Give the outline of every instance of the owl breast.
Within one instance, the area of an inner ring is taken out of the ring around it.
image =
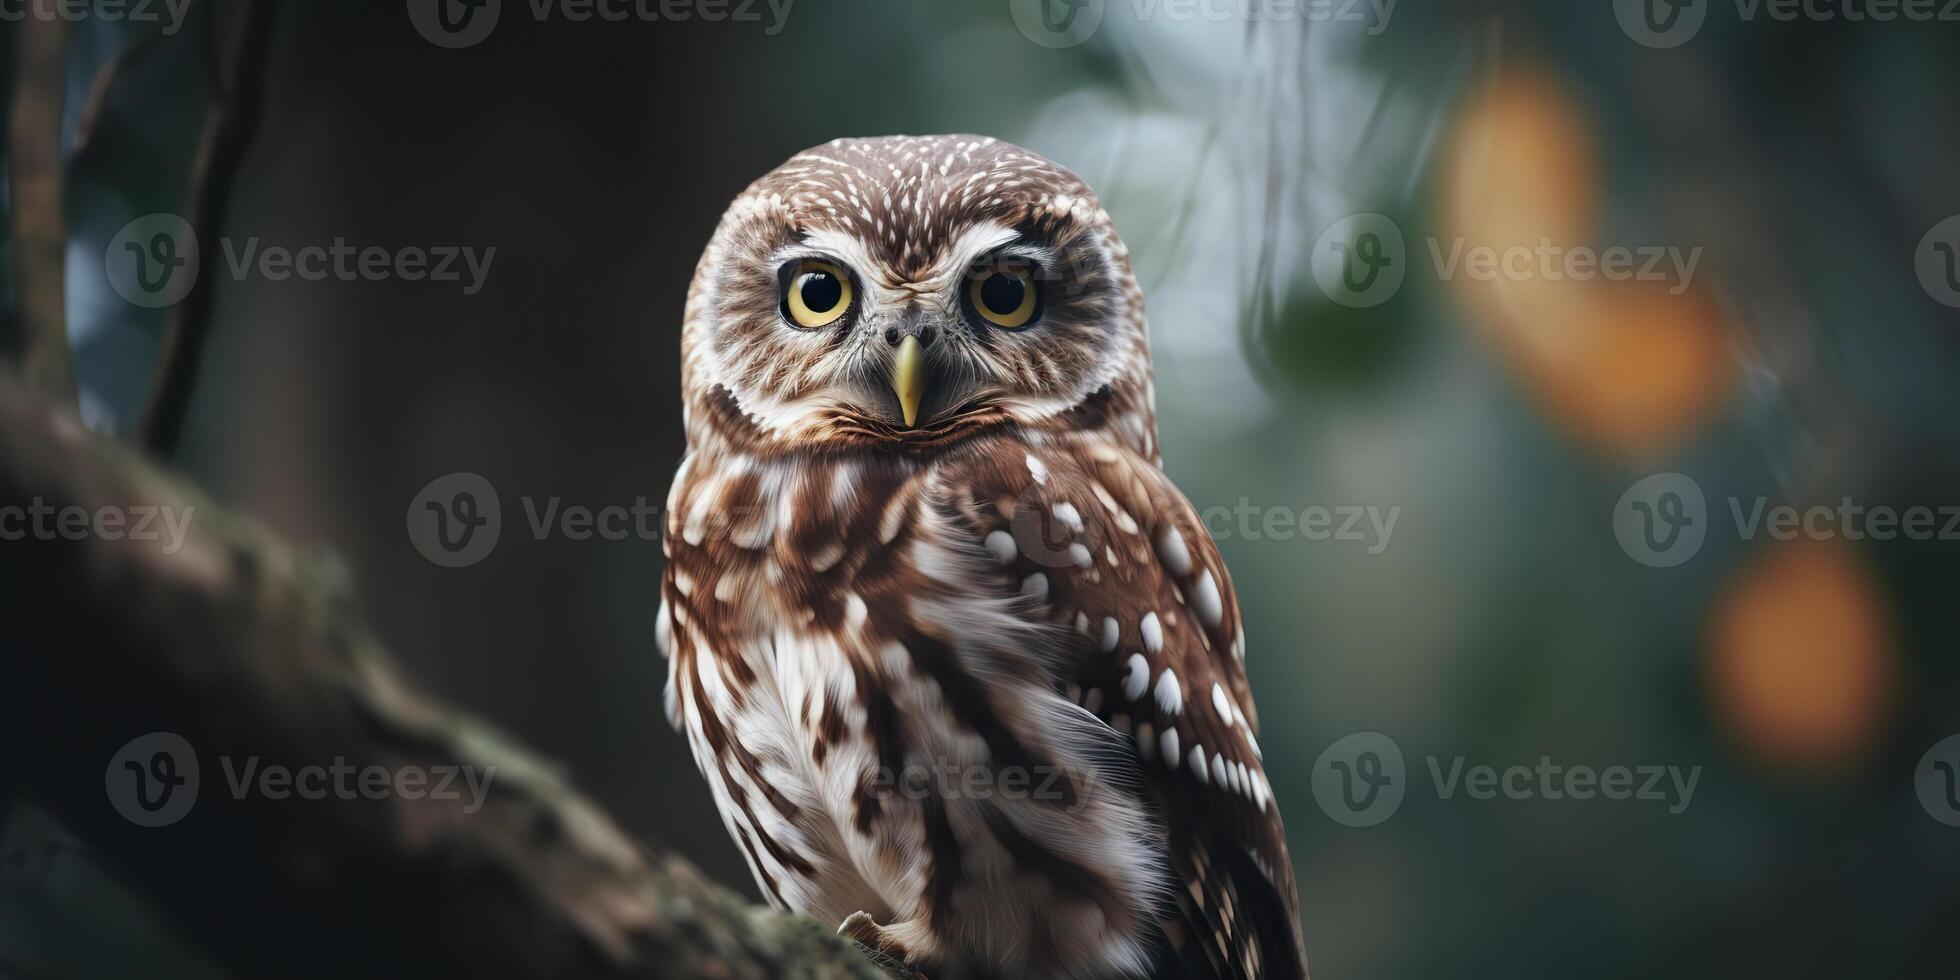
[[[769,902],[833,925],[862,910],[914,961],[938,964],[937,976],[1138,976],[1148,968],[1152,931],[1169,889],[1162,829],[1148,817],[1132,742],[1085,708],[1058,668],[1082,640],[1047,595],[1046,576],[1015,574],[975,529],[973,509],[1013,505],[971,493],[971,473],[1008,459],[1028,479],[1025,449],[981,444],[932,462],[880,454],[777,460],[697,453],[684,464],[669,499],[668,552],[660,627],[669,662],[669,717],[684,730],[729,830]]]

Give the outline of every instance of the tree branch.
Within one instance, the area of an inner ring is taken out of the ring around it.
[[[29,383],[64,401],[73,401],[75,388],[65,320],[65,258],[66,236],[61,149],[62,115],[68,21],[49,10],[28,13],[15,27],[15,77],[8,127],[8,157],[15,284],[19,300],[13,353]],[[31,0],[38,6],[52,7],[52,0]]]
[[[678,859],[649,859],[604,811],[569,787],[551,765],[512,745],[488,727],[415,693],[363,624],[339,569],[216,507],[197,492],[0,375],[0,506],[28,507],[25,538],[0,543],[0,578],[21,634],[0,667],[0,728],[22,790],[71,828],[104,863],[157,905],[186,937],[242,976],[406,976],[875,978],[878,972],[822,925],[748,907]],[[194,807],[179,821],[149,829],[123,819],[104,792],[111,759],[131,739],[156,731],[174,732],[192,745],[199,769]],[[329,793],[322,799],[276,798],[255,782],[233,787],[245,771],[338,763],[396,773],[468,766],[490,778],[477,810],[458,800]],[[159,508],[149,541],[136,534],[145,508]],[[117,533],[104,530],[103,513],[127,517]],[[163,517],[186,529],[173,543]]]
[[[231,188],[246,151],[259,127],[276,3],[265,0],[239,0],[236,25],[227,33],[219,4],[205,3],[214,98],[206,113],[193,166],[185,216],[197,233],[202,271],[183,300],[170,311],[161,341],[155,378],[136,433],[141,443],[166,459],[175,453],[189,408],[215,303],[215,270],[220,268],[220,241],[229,209]]]
[[[79,164],[94,146],[93,138],[109,97],[122,77],[142,64],[156,49],[172,23],[168,18],[159,18],[148,30],[122,47],[93,77],[89,92],[78,115],[71,154],[71,164]]]

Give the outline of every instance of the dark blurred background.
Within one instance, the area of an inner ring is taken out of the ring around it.
[[[1086,36],[1051,34],[1011,3],[757,2],[753,20],[582,21],[510,0],[487,37],[454,49],[424,37],[401,2],[279,4],[261,127],[238,173],[224,235],[233,244],[494,247],[480,292],[460,283],[224,277],[178,463],[226,505],[344,558],[376,628],[417,681],[552,757],[635,833],[753,894],[748,875],[660,702],[665,666],[653,643],[660,543],[534,537],[521,506],[660,506],[682,451],[676,332],[692,267],[723,206],[751,180],[802,148],[844,135],[975,131],[1017,142],[1073,168],[1097,189],[1132,249],[1151,313],[1165,467],[1200,508],[1395,513],[1393,532],[1315,541],[1213,520],[1244,605],[1268,771],[1288,823],[1316,977],[1959,977],[1960,827],[1924,778],[1960,726],[1960,539],[1742,534],[1729,506],[1960,506],[1960,282],[1951,263],[1960,209],[1960,19],[1852,19],[1882,2],[1814,3],[1787,21],[1745,1],[1361,4],[1324,6],[1110,0],[1077,8]],[[119,81],[68,191],[70,329],[88,424],[125,432],[144,400],[164,313],[126,302],[103,273],[111,239],[132,219],[181,211],[209,82],[196,13]],[[78,977],[216,976],[82,852],[0,874],[0,958]],[[1443,797],[1429,770],[1485,764],[1702,767],[1690,801]],[[422,487],[455,471],[481,474],[503,501],[502,537],[480,563],[443,568],[417,552],[404,519]],[[1692,274],[1616,280],[1524,274],[1481,280],[1446,262],[1456,247],[1667,250],[1698,256]],[[1401,808],[1374,826],[1352,826],[1315,784],[1323,752],[1358,731],[1388,735],[1407,759]],[[1704,496],[1706,541],[1659,564],[1627,534],[1644,478],[1680,473]],[[151,26],[92,16],[74,25],[70,119],[100,64]],[[1390,228],[1404,278],[1386,296],[1343,293],[1340,260]]]

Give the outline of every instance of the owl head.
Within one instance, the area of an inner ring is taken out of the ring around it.
[[[729,206],[696,269],[683,330],[683,369],[690,443],[717,441],[755,452],[875,447],[913,453],[936,452],[989,429],[1016,427],[1028,432],[1106,427],[1147,457],[1154,456],[1148,338],[1142,303],[1124,248],[1093,192],[1071,172],[1029,151],[988,137],[952,135],[839,140],[802,152],[755,182]]]

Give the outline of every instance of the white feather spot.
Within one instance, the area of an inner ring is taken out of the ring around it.
[[[1210,783],[1210,775],[1206,763],[1206,756],[1202,746],[1194,744],[1190,750],[1187,760],[1193,774],[1201,784]]]
[[[1134,702],[1140,699],[1148,685],[1149,678],[1147,661],[1141,653],[1133,653],[1127,662],[1127,669],[1122,681],[1124,694],[1127,700]]]
[[[668,599],[663,595],[660,601],[655,620],[655,634],[656,646],[662,657],[671,656],[672,640],[672,626]]]
[[[1012,535],[1002,529],[988,533],[984,540],[984,545],[1000,565],[1006,566],[1014,562],[1018,550]]]
[[[1036,484],[1045,484],[1048,477],[1048,469],[1045,463],[1033,454],[1026,454],[1025,461],[1031,476]]]
[[[1175,727],[1166,727],[1161,734],[1159,747],[1167,764],[1174,767],[1180,757],[1179,750],[1179,738]]]
[[[1119,638],[1119,625],[1115,617],[1104,617],[1099,645],[1100,652],[1109,653],[1115,651]]]
[[[1197,584],[1194,598],[1197,611],[1202,620],[1208,625],[1216,627],[1222,621],[1222,604],[1216,581],[1208,568],[1200,578]]]
[[[890,544],[907,525],[911,515],[910,498],[902,492],[888,503],[881,517],[879,533],[879,541],[884,544]]]
[[[1021,595],[1040,599],[1044,599],[1048,596],[1049,586],[1047,576],[1042,573],[1038,572],[1030,575],[1023,581],[1020,590]]]
[[[1166,668],[1159,677],[1155,690],[1156,701],[1161,712],[1167,715],[1175,715],[1180,714],[1183,706],[1181,686],[1177,677],[1171,669]]]
[[[1190,555],[1184,539],[1175,525],[1167,525],[1156,541],[1159,558],[1173,576],[1181,578],[1189,574],[1191,567]]]
[[[1147,649],[1152,652],[1161,652],[1164,643],[1162,627],[1157,613],[1153,611],[1145,615],[1140,622],[1139,626],[1143,641]]]
[[[893,676],[898,677],[907,676],[912,668],[912,661],[908,649],[898,642],[889,642],[882,648],[881,653],[884,668]]]
[[[1052,506],[1051,511],[1053,518],[1073,531],[1080,532],[1084,529],[1083,521],[1077,509],[1071,504],[1067,502],[1058,502]]]
[[[1227,727],[1231,727],[1234,723],[1233,704],[1221,684],[1214,683],[1212,690],[1212,700],[1214,709]]]
[[[1228,787],[1230,778],[1227,762],[1223,754],[1212,756],[1212,772],[1213,782],[1220,787]]]
[[[1067,554],[1071,561],[1077,566],[1083,568],[1090,568],[1093,563],[1093,556],[1086,546],[1079,542],[1070,544]]]

